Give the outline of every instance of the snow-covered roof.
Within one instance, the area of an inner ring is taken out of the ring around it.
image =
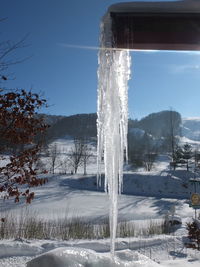
[[[147,2],[148,1],[132,2],[118,3],[110,6],[108,10],[108,12],[131,12],[138,13],[136,12],[155,13],[200,13],[200,1],[198,0],[185,0],[181,1],[169,1],[165,2],[161,1]]]

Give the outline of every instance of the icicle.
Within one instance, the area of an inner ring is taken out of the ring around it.
[[[117,207],[118,199],[118,193],[121,193],[122,187],[123,170],[124,156],[127,155],[127,140],[128,118],[128,81],[130,77],[130,56],[128,50],[110,49],[112,47],[111,24],[111,20],[108,13],[104,19],[101,28],[101,35],[100,39],[101,43],[101,48],[99,52],[98,86],[98,109],[97,116],[98,114],[97,125],[98,144],[97,146],[98,184],[100,183],[102,159],[104,157],[105,173],[105,191],[109,193],[110,205],[109,219],[110,221],[111,249],[111,253],[114,259],[116,231],[117,229],[117,217],[118,211]]]

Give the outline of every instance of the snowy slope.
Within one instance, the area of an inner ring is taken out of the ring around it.
[[[185,217],[189,216],[193,213],[188,204],[190,193],[193,189],[188,182],[190,178],[194,177],[193,172],[188,172],[184,169],[179,168],[177,171],[169,170],[169,158],[161,154],[157,161],[156,166],[152,171],[148,172],[142,170],[134,171],[125,171],[123,187],[123,193],[119,198],[119,219],[138,220],[149,218],[158,218],[161,214],[165,214],[172,204],[176,203],[181,216],[185,213]],[[91,145],[93,155],[87,169],[89,175],[83,176],[83,169],[80,168],[77,175],[59,175],[59,168],[56,175],[48,175],[49,182],[44,186],[33,189],[36,194],[36,196],[30,207],[32,210],[36,211],[39,216],[50,218],[54,216],[61,218],[66,216],[71,217],[76,216],[83,217],[94,220],[101,219],[105,219],[108,215],[108,195],[103,192],[103,178],[101,187],[97,187],[96,178],[96,152],[95,147]],[[19,204],[14,204],[12,199],[1,204],[1,211],[5,213],[8,209],[18,214],[25,205],[22,200]],[[64,151],[61,157],[65,157],[66,151],[69,151],[72,145],[72,140],[68,139],[60,139],[56,141],[59,150]]]
[[[114,265],[109,265],[110,261],[111,261],[109,253],[109,239],[105,239],[103,240],[79,240],[73,241],[37,240],[28,241],[24,240],[18,240],[14,241],[10,240],[6,241],[0,241],[1,255],[4,255],[0,259],[0,266],[11,267],[24,267],[30,260],[29,267],[43,266],[41,267],[52,266],[61,267],[67,266],[72,267],[76,266],[83,267],[85,266],[98,267],[116,266]],[[195,267],[199,266],[200,260],[200,253],[184,247],[181,236],[177,234],[169,236],[158,236],[146,238],[124,238],[117,239],[116,250],[116,259],[122,265],[116,265],[123,267],[139,267],[169,266],[180,267]],[[55,260],[58,265],[51,265]]]
[[[162,220],[166,214],[174,205],[176,209],[176,214],[182,218],[183,224],[181,228],[173,235],[152,236],[146,237],[139,236],[132,238],[117,238],[116,250],[119,258],[120,266],[143,266],[160,266],[191,267],[189,266],[197,267],[200,263],[200,253],[184,248],[184,242],[186,235],[185,223],[190,220],[194,214],[194,210],[188,206],[189,194],[191,190],[188,183],[189,178],[193,177],[193,173],[180,168],[176,171],[169,170],[169,158],[162,154],[158,159],[156,167],[150,172],[146,172],[142,169],[135,172],[129,170],[125,172],[124,183],[124,194],[119,196],[119,222],[128,221],[135,224],[136,230],[149,226],[150,220]],[[88,175],[84,177],[82,167],[77,175],[48,175],[49,181],[46,185],[34,189],[36,197],[29,207],[30,212],[35,212],[36,216],[49,220],[63,218],[68,218],[79,217],[92,223],[99,223],[105,220],[108,216],[108,206],[109,200],[107,194],[103,192],[102,188],[97,189],[96,182],[95,148],[93,145],[93,157],[88,167]],[[47,265],[52,259],[56,259],[63,264],[57,266],[95,266],[109,266],[110,258],[109,254],[110,244],[110,239],[96,240],[70,240],[66,241],[56,240],[4,240],[0,241],[0,267],[21,267],[26,266],[26,262],[33,260],[31,266],[35,267],[36,262],[46,259]],[[7,211],[12,212],[16,218],[26,206],[22,201],[16,205],[11,199],[5,202],[1,202],[1,216],[6,214]],[[70,149],[72,142],[68,139],[60,139],[56,141],[59,147],[65,151]],[[69,250],[78,256],[69,257]],[[137,258],[138,260],[133,265],[133,259]],[[33,259],[38,256],[41,258],[34,260]],[[106,265],[102,265],[102,262],[106,262]],[[72,265],[67,265],[70,261]],[[66,152],[63,152],[63,158]]]
[[[192,140],[199,141],[200,141],[200,117],[191,117],[189,118],[183,118],[182,121],[182,136],[188,138]]]

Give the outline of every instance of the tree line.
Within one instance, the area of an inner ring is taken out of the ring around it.
[[[83,175],[87,175],[87,166],[91,157],[93,157],[93,154],[91,146],[91,142],[89,139],[80,137],[74,137],[71,145],[69,149],[65,151],[65,149],[60,147],[56,142],[50,144],[46,150],[45,148],[45,158],[48,159],[49,165],[50,165],[49,172],[53,174],[57,173],[62,174],[68,174],[66,173],[76,174],[78,170],[79,167],[83,167]]]

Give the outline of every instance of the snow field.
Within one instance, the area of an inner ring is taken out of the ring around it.
[[[110,263],[111,260],[109,252],[110,248],[110,242],[108,238],[103,240],[73,240],[69,241],[49,240],[34,240],[30,241],[22,240],[14,240],[1,241],[0,245],[4,258],[0,258],[0,266],[21,266],[17,263],[23,263],[25,267],[25,261],[33,259],[31,267],[32,266],[52,267],[48,261],[55,262],[57,259],[58,265],[53,265],[57,267],[64,266],[95,266],[116,266],[114,265],[106,265]],[[119,259],[120,265],[118,266],[132,266],[136,267],[141,266],[157,266],[156,262],[162,264],[158,266],[169,266],[170,262],[171,262],[173,266],[179,267],[181,262],[183,267],[198,266],[200,258],[200,254],[198,252],[185,248],[182,241],[182,236],[168,236],[164,235],[162,236],[156,236],[149,238],[118,238],[116,246],[116,254]],[[36,256],[41,253],[43,254],[34,260],[34,255]],[[134,258],[137,262],[132,262]],[[74,263],[71,265],[66,265],[70,263]],[[176,266],[176,261],[178,265]]]
[[[182,218],[183,226],[172,235],[146,236],[140,234],[136,237],[122,238],[117,238],[116,247],[117,253],[123,251],[125,259],[120,258],[121,262],[128,264],[120,266],[145,266],[143,265],[128,265],[131,264],[126,257],[129,257],[133,259],[134,255],[143,255],[149,259],[149,266],[156,262],[165,267],[169,266],[182,267],[199,266],[200,260],[200,256],[199,252],[184,248],[184,242],[186,235],[185,223],[190,220],[195,212],[188,206],[188,189],[182,186],[193,174],[180,168],[175,172],[169,170],[167,158],[163,155],[158,159],[156,167],[150,173],[143,170],[133,172],[128,167],[125,174],[124,191],[130,194],[123,194],[119,196],[119,222],[133,223],[138,232],[143,228],[147,228],[151,220],[160,222],[174,204],[176,208],[176,214]],[[100,223],[107,220],[109,212],[108,207],[108,195],[103,192],[103,187],[98,192],[96,184],[96,178],[94,174],[96,171],[96,166],[92,160],[88,167],[88,175],[83,177],[81,167],[77,175],[48,175],[49,181],[46,185],[32,189],[36,193],[36,197],[29,207],[30,213],[35,213],[38,218],[49,220],[55,220],[78,217],[82,220],[87,220],[93,223]],[[26,266],[26,262],[42,254],[48,253],[54,256],[54,249],[60,248],[61,257],[66,265],[66,254],[71,263],[77,259],[72,257],[67,254],[67,248],[72,248],[89,249],[93,251],[85,252],[88,256],[79,258],[79,263],[74,263],[70,266],[85,266],[88,258],[96,259],[96,264],[102,263],[105,259],[109,261],[110,239],[86,240],[70,240],[66,241],[58,240],[0,240],[0,266],[5,267]],[[12,199],[5,202],[1,202],[1,215],[11,212],[16,220],[16,216],[20,217],[26,207],[22,200],[17,204],[13,203]],[[61,148],[66,140],[60,140]],[[47,255],[47,262],[50,260]],[[161,188],[162,192],[158,192]]]

